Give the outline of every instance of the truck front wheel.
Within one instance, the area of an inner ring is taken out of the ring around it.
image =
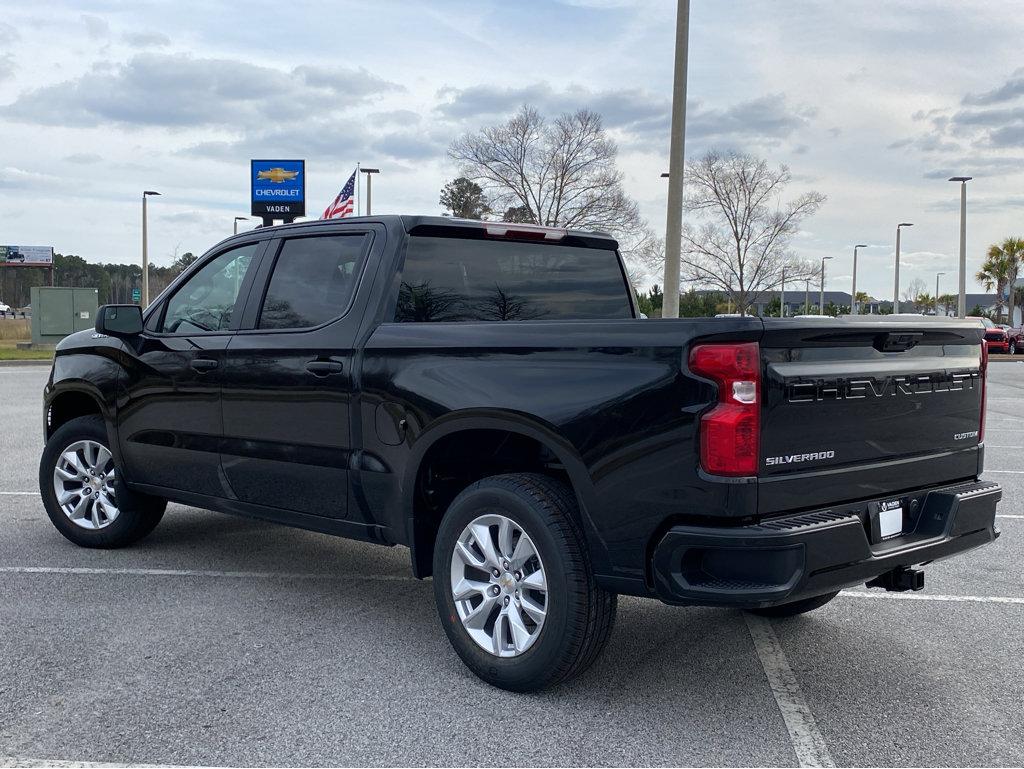
[[[66,538],[79,546],[95,548],[115,548],[129,545],[150,533],[160,521],[166,506],[165,500],[133,492],[125,487],[109,447],[106,428],[102,417],[90,415],[72,419],[57,429],[47,442],[40,461],[39,478],[41,496],[47,513],[56,529]]]
[[[442,625],[457,654],[477,676],[496,687],[519,692],[538,690],[572,678],[591,665],[608,640],[616,616],[617,596],[596,585],[584,536],[576,517],[579,511],[573,494],[566,484],[539,474],[509,474],[489,477],[470,485],[453,501],[441,523],[435,543],[433,566],[435,598]]]

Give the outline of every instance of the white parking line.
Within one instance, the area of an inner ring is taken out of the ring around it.
[[[1013,604],[1024,605],[1024,598],[995,596],[955,595],[933,594],[923,594],[908,592],[890,592],[842,591],[839,596],[854,598],[915,600],[922,601],[953,602]]]
[[[0,495],[13,496],[39,496],[39,492],[35,491],[0,491]]]
[[[996,470],[986,469],[983,474],[1024,474],[1024,470]]]
[[[771,624],[767,618],[745,613],[745,619],[758,656],[787,729],[800,767],[835,767],[828,748]]]
[[[60,760],[28,758],[8,757],[0,756],[0,767],[26,768],[43,767],[84,767],[88,769],[103,767],[111,769],[119,769],[131,767],[138,767],[144,769],[148,769],[152,767],[170,767],[178,765],[131,763],[133,764],[106,762],[95,762]]]
[[[155,576],[224,578],[259,579],[341,580],[361,579],[371,581],[415,581],[412,576],[383,574],[375,575],[360,575],[348,573],[329,573],[325,574],[251,571],[230,571],[183,569],[131,568],[70,567],[29,566],[0,566],[0,573],[41,574]]]

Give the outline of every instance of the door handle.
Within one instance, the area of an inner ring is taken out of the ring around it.
[[[308,363],[306,367],[307,371],[321,377],[343,372],[343,363],[332,360],[315,360]]]
[[[190,361],[190,367],[199,372],[205,372],[217,368],[218,362],[212,359],[197,358]]]

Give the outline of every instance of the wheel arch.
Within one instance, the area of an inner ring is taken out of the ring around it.
[[[77,417],[92,415],[101,416],[106,424],[109,434],[111,425],[110,417],[98,388],[86,382],[77,382],[73,383],[59,383],[46,398],[45,413],[45,436],[47,440],[63,425]]]
[[[403,478],[406,536],[410,549],[414,575],[420,579],[431,575],[433,548],[440,520],[452,499],[474,482],[488,476],[508,472],[539,472],[559,478],[568,484],[577,500],[581,524],[594,557],[594,544],[599,540],[588,512],[593,496],[593,484],[585,464],[573,445],[551,425],[521,412],[488,410],[455,412],[439,419],[417,437]],[[430,474],[446,464],[457,465],[463,472],[447,486],[435,483],[432,489]]]

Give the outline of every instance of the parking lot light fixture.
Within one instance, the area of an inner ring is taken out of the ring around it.
[[[896,237],[895,258],[894,296],[893,303],[893,314],[899,314],[899,291],[900,281],[899,277],[900,259],[901,233],[901,228],[913,226],[913,223],[903,222],[897,225]]]
[[[158,191],[146,190],[142,194],[142,276],[141,307],[144,309],[148,307],[149,301],[148,261],[147,200],[149,196],[157,196],[162,195]]]
[[[936,284],[934,300],[935,310],[935,315],[938,316],[939,294],[939,278],[947,273],[944,272],[937,272],[936,275]]]
[[[853,272],[851,296],[851,314],[854,315],[858,314],[857,310],[856,287],[858,252],[859,249],[869,247],[865,244],[858,244],[854,246],[853,263]]]
[[[235,216],[234,221],[233,230],[234,230],[233,234],[238,235],[238,225],[239,221],[244,221],[248,220],[248,217],[240,216]]]
[[[366,188],[366,214],[367,216],[371,215],[372,191],[372,175],[380,172],[379,168],[359,168],[360,172],[366,174],[367,185]]]
[[[958,299],[958,306],[957,317],[962,318],[966,317],[966,183],[974,177],[954,176],[947,181],[959,182],[961,186],[960,217],[959,268]]]
[[[825,275],[825,261],[835,258],[831,256],[824,256],[821,261],[820,289],[819,302],[819,314],[824,314],[824,297]]]

